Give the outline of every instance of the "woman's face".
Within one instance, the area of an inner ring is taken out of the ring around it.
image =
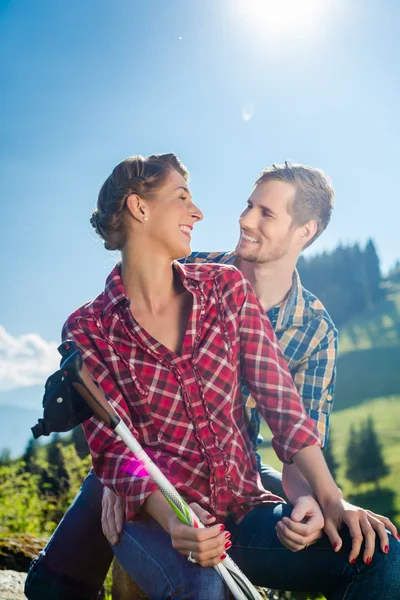
[[[155,251],[167,252],[171,261],[191,253],[191,235],[194,224],[203,218],[202,212],[193,204],[191,195],[187,182],[182,175],[173,169],[165,182],[152,196],[147,205],[147,213],[148,219],[145,225],[145,231],[154,246]]]

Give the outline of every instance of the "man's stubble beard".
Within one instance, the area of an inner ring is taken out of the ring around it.
[[[258,254],[257,252],[247,254],[242,252],[237,246],[235,250],[235,255],[241,260],[254,264],[267,264],[279,261],[287,255],[291,239],[291,236],[289,236],[276,245],[276,247],[271,249],[263,255]]]

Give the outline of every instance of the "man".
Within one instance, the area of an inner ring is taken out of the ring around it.
[[[185,261],[231,263],[241,270],[250,282],[273,325],[293,378],[308,413],[318,424],[323,444],[326,444],[334,389],[337,348],[337,331],[320,301],[302,287],[295,267],[299,254],[323,232],[329,222],[333,206],[334,192],[327,178],[321,171],[304,166],[286,163],[265,170],[257,180],[246,207],[240,218],[240,237],[234,253],[195,253]],[[104,534],[115,545],[125,520],[122,502],[108,489],[104,490],[102,518],[101,503],[102,486],[91,473],[86,480],[76,500],[60,524],[38,562],[32,567],[27,580],[26,594],[30,600],[50,598],[85,600],[96,598],[113,555],[100,528],[101,518]],[[280,474],[261,463],[258,457],[264,487],[279,495],[285,494],[293,508],[290,518],[286,517],[277,523],[276,532],[282,543],[292,551],[301,550],[321,537],[324,526],[323,516],[307,482],[294,465],[284,465],[281,482]],[[383,552],[387,546],[387,534],[382,532],[382,522],[397,536],[394,526],[387,520],[362,511],[362,517],[351,513],[348,525],[354,542],[348,561],[354,562],[360,551],[363,534],[365,538],[363,560],[368,563],[374,551],[375,539],[374,529],[379,531]],[[248,391],[243,388],[243,398],[249,419],[249,434],[256,450],[259,431],[259,418]],[[326,526],[325,530],[335,551],[339,551],[342,541],[336,529]]]

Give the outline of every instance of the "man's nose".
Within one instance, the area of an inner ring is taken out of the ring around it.
[[[239,221],[240,226],[244,228],[253,229],[256,225],[255,221],[255,217],[254,210],[250,208],[244,211],[240,216]]]

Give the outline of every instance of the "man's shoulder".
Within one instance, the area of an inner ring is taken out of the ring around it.
[[[206,263],[233,264],[235,256],[233,251],[215,251],[211,252],[201,251],[197,251],[192,253],[188,256],[180,260],[179,262],[184,264],[195,263],[197,264]]]
[[[318,297],[307,289],[301,286],[298,302],[298,305],[294,307],[295,312],[301,313],[302,318],[301,319],[303,327],[307,328],[318,337],[323,337],[330,335],[337,339],[337,329],[328,311]]]

